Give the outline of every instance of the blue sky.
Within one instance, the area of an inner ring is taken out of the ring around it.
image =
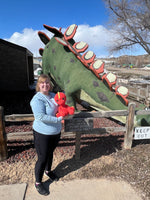
[[[58,28],[62,27],[62,32],[64,32],[67,27],[72,24],[78,25],[77,33],[74,37],[76,42],[81,41],[88,42],[89,46],[88,50],[92,50],[98,57],[106,57],[111,56],[107,50],[114,36],[111,31],[107,28],[108,16],[105,6],[102,0],[91,0],[93,1],[81,0],[72,1],[66,0],[45,0],[41,1],[37,0],[28,0],[24,1],[14,0],[6,0],[1,2],[0,23],[0,38],[4,39],[29,49],[35,56],[39,56],[38,51],[39,48],[44,47],[37,34],[39,30],[44,32],[51,38],[53,35],[43,28],[43,24],[44,24]],[[117,56],[117,54],[113,56]]]

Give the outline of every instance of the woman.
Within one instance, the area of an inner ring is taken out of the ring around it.
[[[37,79],[36,92],[37,92],[32,99],[30,103],[34,117],[33,127],[34,141],[35,147],[38,157],[38,159],[35,166],[35,180],[36,178],[35,186],[38,192],[43,195],[47,195],[49,194],[44,187],[42,183],[42,179],[44,172],[51,180],[55,180],[58,179],[56,175],[51,171],[52,162],[53,158],[53,153],[58,143],[60,138],[60,134],[62,126],[61,121],[62,121],[62,117],[56,117],[56,114],[58,106],[55,101],[54,98],[55,94],[49,91],[52,89],[49,76],[43,74]]]

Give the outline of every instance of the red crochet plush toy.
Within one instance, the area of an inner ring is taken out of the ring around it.
[[[71,107],[65,104],[66,100],[66,95],[62,92],[58,92],[55,96],[54,98],[55,102],[59,105],[58,109],[58,113],[55,115],[58,117],[62,116],[63,117],[64,117],[70,114],[71,115],[73,115],[75,111],[75,108],[73,106]]]

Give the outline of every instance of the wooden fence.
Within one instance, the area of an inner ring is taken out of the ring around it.
[[[83,112],[75,113],[75,114],[71,116],[67,116],[64,121],[64,131],[62,134],[67,136],[70,135],[75,135],[76,137],[75,150],[75,157],[76,159],[80,159],[80,146],[81,134],[102,134],[116,132],[125,132],[124,135],[124,141],[123,148],[125,149],[129,149],[132,147],[132,143],[134,131],[134,116],[137,115],[146,115],[150,114],[150,111],[143,110],[135,111],[135,105],[134,103],[130,103],[127,110],[104,111],[98,112]],[[24,132],[10,133],[6,134],[5,127],[5,122],[14,122],[29,121],[33,121],[34,119],[33,115],[31,114],[27,114],[17,115],[19,114],[8,115],[4,116],[4,112],[3,107],[0,107],[0,161],[7,159],[8,155],[7,148],[7,141],[15,138],[25,139],[29,136],[32,140],[33,139],[32,132]],[[124,127],[109,127],[97,128],[93,128],[93,119],[96,118],[107,118],[112,117],[114,116],[125,116],[126,118],[126,123]]]
[[[133,100],[137,100],[136,101],[144,103],[148,106],[150,106],[150,85],[146,84],[148,85],[145,87],[142,86],[144,85],[136,85],[136,88],[134,85],[134,87],[130,85],[129,87],[129,85],[127,86],[129,90],[129,97],[127,97]]]

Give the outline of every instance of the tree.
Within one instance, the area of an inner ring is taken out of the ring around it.
[[[117,37],[111,48],[111,51],[118,51],[124,49],[130,49],[131,47],[135,47],[139,45],[149,54],[150,54],[150,0],[104,0],[105,3],[107,8],[110,13],[110,21],[112,26],[113,24],[113,29],[116,33]]]

